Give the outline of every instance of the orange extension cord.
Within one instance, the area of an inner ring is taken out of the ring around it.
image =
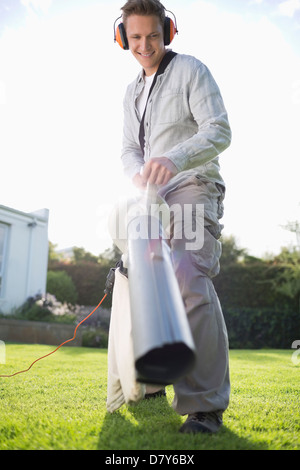
[[[36,360],[30,365],[28,369],[21,371],[15,373],[11,375],[0,375],[0,378],[10,378],[15,376],[29,371],[35,363],[53,354],[63,346],[68,343],[74,340],[76,337],[77,330],[81,324],[82,325],[89,317],[91,317],[95,311],[99,308],[107,296],[107,294],[105,294],[105,295],[101,301],[95,309],[83,320],[77,325],[74,331],[74,335],[73,338],[68,340],[64,342],[53,351],[46,355],[41,357]]]

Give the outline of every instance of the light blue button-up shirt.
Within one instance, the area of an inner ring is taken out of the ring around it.
[[[230,145],[231,139],[231,132],[225,107],[218,87],[208,68],[200,61],[193,57],[177,53],[163,74],[159,75],[147,105],[144,123],[145,133],[145,142],[144,155],[140,148],[139,133],[141,118],[138,111],[137,100],[144,87],[143,71],[141,71],[136,80],[129,85],[124,100],[124,127],[122,157],[125,173],[130,179],[140,172],[147,159],[158,157],[167,157],[174,163],[178,170],[178,174],[160,191],[162,196],[174,188],[186,178],[194,174],[200,175],[210,181],[224,185],[220,172],[218,155]]]

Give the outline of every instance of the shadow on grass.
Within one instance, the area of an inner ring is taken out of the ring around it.
[[[159,398],[149,401],[143,401],[133,406],[124,406],[119,410],[113,414],[107,413],[104,419],[102,429],[99,435],[98,450],[111,450],[115,451],[130,450],[174,450],[178,451],[191,450],[195,451],[204,450],[263,450],[267,447],[262,443],[255,443],[246,438],[242,438],[230,430],[225,424],[217,434],[213,435],[206,434],[190,435],[179,433],[179,428],[185,419],[180,416],[173,410],[168,402],[167,398]]]

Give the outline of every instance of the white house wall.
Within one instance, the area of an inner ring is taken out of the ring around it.
[[[5,253],[3,283],[2,290],[0,296],[0,311],[4,313],[9,313],[24,303],[28,297],[33,297],[38,294],[45,294],[46,290],[48,255],[48,210],[43,210],[28,214],[4,206],[0,206],[0,223],[8,225],[8,235]]]

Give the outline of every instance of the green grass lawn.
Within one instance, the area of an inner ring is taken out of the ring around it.
[[[275,449],[300,450],[300,408],[299,404],[300,366],[292,363],[292,351],[265,350],[255,351],[230,351],[232,391],[230,406],[224,417],[224,426],[217,435],[182,435],[177,431],[185,418],[177,415],[172,409],[173,387],[167,387],[167,399],[162,398],[141,402],[134,406],[124,406],[117,412],[111,415],[106,412],[107,350],[63,347],[53,355],[35,364],[28,373],[9,378],[0,378],[0,450],[201,450],[239,449],[244,450],[271,450]],[[6,348],[6,365],[0,365],[0,374],[10,374],[26,368],[37,358],[52,351],[52,346],[9,344]]]

